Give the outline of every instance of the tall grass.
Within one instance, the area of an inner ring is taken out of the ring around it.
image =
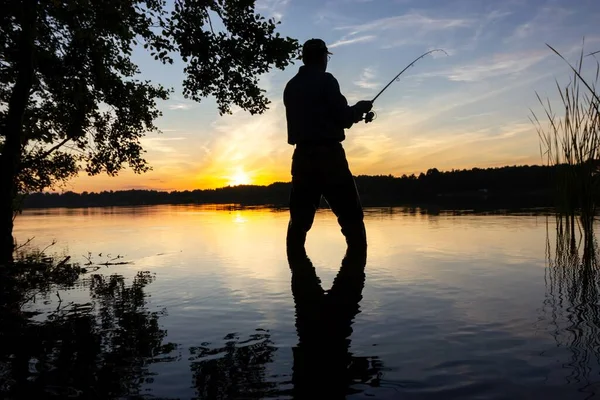
[[[567,242],[575,243],[576,233],[580,231],[587,247],[593,240],[593,224],[597,207],[600,182],[597,175],[600,164],[600,99],[597,87],[600,75],[600,62],[594,57],[596,52],[584,56],[583,48],[576,64],[572,65],[557,51],[548,45],[550,49],[567,63],[572,73],[569,83],[562,85],[556,80],[556,86],[562,103],[555,112],[549,99],[544,100],[536,93],[538,99],[544,110],[547,125],[543,126],[536,114],[532,111],[533,116],[532,121],[535,125],[539,136],[541,153],[548,165],[556,167],[556,190],[557,234]],[[595,68],[584,68],[584,64],[589,60],[595,61]],[[592,71],[586,75],[584,71]]]

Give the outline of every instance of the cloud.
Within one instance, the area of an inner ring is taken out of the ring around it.
[[[368,42],[372,41],[376,39],[376,35],[366,35],[362,36],[350,38],[345,37],[335,42],[328,47],[330,48],[334,48],[342,46],[351,45],[351,44]]]
[[[186,103],[177,103],[175,104],[171,104],[166,107],[170,110],[188,110],[192,108],[192,104]]]
[[[535,82],[546,80],[554,75],[553,70],[542,74],[530,73],[500,85],[491,86],[486,82],[474,82],[467,86],[462,86],[453,91],[445,92],[435,96],[431,96],[430,100],[404,108],[390,105],[392,111],[386,112],[387,128],[392,130],[405,129],[416,129],[424,131],[430,131],[434,125],[447,118],[451,111],[455,116],[459,110],[483,104],[508,93],[527,87],[531,87],[532,99],[534,98],[533,91],[533,86]]]
[[[251,115],[245,112],[239,112],[216,119],[212,125],[212,137],[197,147],[205,149],[205,153],[191,172],[194,187],[217,187],[227,185],[238,171],[242,171],[250,177],[253,183],[266,184],[279,180],[289,180],[289,166],[292,147],[287,144],[285,118],[282,101],[274,101],[267,112],[261,115]]]
[[[175,153],[181,154],[181,150],[171,145],[166,144],[169,142],[180,141],[187,139],[184,137],[143,137],[140,141],[144,149],[155,152],[166,153],[174,154]]]
[[[513,14],[514,13],[510,11],[506,11],[494,10],[490,12],[485,16],[484,20],[488,22],[490,21],[494,21],[502,19],[509,16]]]
[[[363,70],[359,79],[353,84],[364,89],[375,89],[379,87],[380,83],[374,80],[376,76],[374,69],[372,67],[368,67]]]
[[[495,56],[492,60],[479,62],[474,64],[454,68],[448,76],[449,80],[456,81],[472,82],[494,78],[500,76],[517,74],[530,68],[548,57],[548,54],[542,53],[524,55],[520,57],[511,57]]]
[[[513,33],[506,40],[506,42],[516,42],[531,38],[535,36],[543,38],[554,32],[557,27],[562,26],[567,18],[575,13],[575,11],[567,8],[554,6],[548,6],[539,9],[532,19],[515,27]]]
[[[550,56],[549,51],[541,51],[533,52],[500,53],[461,65],[452,67],[446,70],[419,74],[415,77],[421,78],[438,77],[444,77],[451,81],[460,82],[473,82],[486,80],[502,76],[515,75],[528,70]]]
[[[485,113],[480,113],[462,116],[455,116],[453,119],[457,121],[466,121],[480,118],[484,117],[488,117],[494,115],[494,113],[492,112],[483,112]]]
[[[351,42],[356,38],[368,37],[372,40],[371,36],[376,36],[380,48],[388,48],[414,44],[421,44],[432,45],[448,39],[449,32],[458,29],[472,28],[476,24],[476,19],[466,18],[452,18],[445,16],[430,16],[422,12],[412,11],[406,14],[376,19],[365,23],[342,25],[332,28],[336,31],[346,32],[339,42]]]
[[[313,17],[313,23],[316,25],[321,25],[329,27],[333,26],[350,24],[354,21],[351,17],[343,15],[338,12],[325,9],[321,9],[316,11]]]
[[[453,132],[446,131],[441,134],[418,140],[404,147],[400,156],[419,169],[423,170],[433,166],[443,169],[471,167],[475,166],[486,167],[524,163],[534,163],[539,162],[539,149],[538,138],[532,125],[528,123],[514,123],[498,124],[491,127],[475,130],[466,130],[462,128]]]
[[[468,50],[472,50],[476,48],[481,40],[485,38],[489,38],[493,36],[498,34],[498,32],[493,30],[494,25],[499,21],[507,17],[511,16],[514,12],[494,10],[479,18],[479,22],[471,39],[467,44],[463,47]]]
[[[370,126],[361,128],[360,134],[349,136],[345,145],[353,174],[392,174],[396,175],[418,173],[433,167],[444,170],[455,168],[487,167],[518,164],[534,164],[539,161],[538,138],[532,125],[523,121],[509,122],[496,121],[479,128],[462,125],[451,128],[444,126],[434,130],[423,131],[417,127],[387,130]]]
[[[336,30],[340,30],[349,31],[349,35],[356,35],[361,33],[383,31],[409,29],[415,29],[417,33],[423,33],[450,29],[455,28],[463,28],[472,26],[474,20],[463,18],[438,18],[430,17],[414,12],[406,14],[378,19],[362,24],[337,27]]]
[[[260,12],[265,13],[268,17],[272,17],[276,20],[280,21],[284,16],[284,12],[291,0],[258,0],[256,3],[256,10]]]

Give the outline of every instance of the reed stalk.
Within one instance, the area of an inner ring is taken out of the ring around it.
[[[572,247],[575,243],[578,230],[586,248],[594,241],[593,227],[598,202],[599,184],[598,171],[600,164],[600,100],[597,85],[600,74],[600,63],[596,58],[595,73],[591,77],[583,73],[592,69],[584,69],[584,63],[598,52],[584,56],[583,48],[576,64],[572,65],[556,50],[548,44],[550,49],[567,63],[573,75],[567,84],[562,85],[556,80],[556,84],[561,104],[556,110],[549,99],[543,100],[536,91],[536,96],[543,108],[547,125],[543,126],[536,114],[532,110],[532,121],[535,125],[540,139],[540,151],[547,164],[555,167],[556,221],[557,237]]]

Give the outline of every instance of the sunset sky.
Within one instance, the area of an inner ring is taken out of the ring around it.
[[[596,0],[319,0],[262,0],[257,2],[257,12],[281,20],[280,32],[304,41],[313,37],[325,39],[333,53],[328,69],[338,80],[350,103],[371,98],[397,73],[421,53],[434,48],[444,48],[449,54],[425,58],[410,69],[375,102],[377,120],[371,124],[359,123],[346,132],[345,147],[353,174],[415,174],[433,167],[442,170],[522,164],[542,163],[537,133],[529,120],[531,110],[543,112],[534,94],[556,98],[555,79],[568,83],[568,67],[544,45],[549,43],[574,63],[581,49],[583,36],[587,53],[600,49],[600,1]],[[64,190],[91,191],[139,188],[163,190],[210,188],[243,183],[263,184],[290,180],[290,160],[294,148],[286,143],[285,115],[282,97],[284,85],[298,70],[300,63],[264,76],[260,83],[273,103],[265,114],[256,117],[238,109],[230,116],[219,116],[214,101],[210,98],[200,103],[185,100],[181,94],[182,64],[162,67],[140,50],[134,56],[143,73],[142,77],[175,88],[174,96],[159,105],[164,114],[157,123],[163,134],[150,134],[142,141],[153,171],[139,176],[126,171],[115,177],[100,176],[91,178],[83,175],[69,182]],[[596,61],[588,57],[589,66]]]

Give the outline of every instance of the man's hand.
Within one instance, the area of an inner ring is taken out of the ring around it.
[[[373,105],[373,101],[363,100],[358,102],[353,106],[352,106],[354,117],[354,123],[356,123],[363,119],[363,114],[369,113],[368,112],[372,109]]]
[[[368,112],[372,109],[373,105],[373,101],[363,100],[358,102],[354,105],[354,106],[356,110],[362,114],[364,114]]]

